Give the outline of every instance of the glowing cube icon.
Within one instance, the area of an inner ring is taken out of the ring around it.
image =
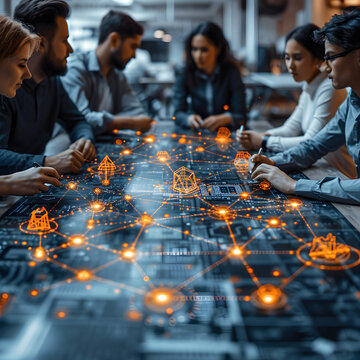
[[[249,152],[245,151],[241,151],[237,152],[234,162],[235,167],[239,170],[242,171],[246,171],[248,168],[248,160],[251,156]]]
[[[39,208],[35,209],[37,210],[32,211],[30,219],[27,228],[28,230],[39,231],[46,231],[51,230],[50,222],[49,221],[48,214],[47,210],[43,207]]]
[[[188,194],[198,190],[198,188],[194,172],[191,170],[185,167],[181,167],[173,173],[173,184],[172,188],[173,190],[181,193]]]
[[[346,255],[350,253],[350,247],[344,244],[340,244],[336,242],[336,236],[332,235],[332,233],[328,233],[326,237],[314,237],[312,243],[312,247],[309,253],[309,255],[312,259],[316,259],[320,258],[325,260],[336,261]]]

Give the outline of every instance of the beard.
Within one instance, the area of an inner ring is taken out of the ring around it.
[[[52,51],[51,46],[44,56],[42,63],[42,70],[48,77],[51,76],[57,75],[61,76],[66,74],[67,70],[66,64],[64,67],[61,63],[61,61],[52,59],[50,53],[51,55]]]
[[[110,62],[111,66],[112,66],[119,70],[124,70],[126,66],[127,62],[125,62],[116,55],[120,53],[121,53],[121,49],[119,49],[112,51],[110,54]]]

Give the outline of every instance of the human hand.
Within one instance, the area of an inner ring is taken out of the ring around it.
[[[46,167],[41,167],[35,168],[29,168],[29,169],[6,176],[4,176],[5,180],[5,184],[7,184],[4,194],[13,195],[33,195],[38,193],[41,191],[47,192],[50,187],[44,184],[51,184],[55,186],[60,187],[61,185],[58,172],[54,168]]]
[[[262,139],[265,134],[266,133],[259,133],[254,131],[248,130],[240,132],[238,129],[236,132],[236,139],[244,149],[254,149],[256,150],[260,148],[262,143]]]
[[[264,179],[270,182],[274,188],[286,194],[293,194],[295,190],[296,185],[296,181],[294,180],[285,173],[275,166],[263,163],[253,171],[251,176],[254,180],[259,181]]]
[[[94,145],[93,145],[92,141],[84,138],[81,138],[70,145],[69,149],[74,149],[80,152],[85,160],[93,160],[96,154],[96,150]]]
[[[202,125],[204,129],[205,128],[206,128],[213,132],[217,130],[219,127],[223,127],[227,126],[231,123],[232,119],[231,116],[223,114],[224,115],[214,115],[210,116],[205,119],[204,120]]]
[[[202,118],[198,115],[197,114],[193,114],[188,117],[188,123],[190,127],[190,128],[194,129],[198,129],[202,126],[203,122]]]
[[[69,173],[74,172],[72,173],[77,173],[85,161],[85,160],[81,152],[75,149],[70,147],[70,148],[58,154],[53,156],[45,157],[44,165],[55,168],[60,174]]]
[[[138,131],[145,132],[149,130],[153,121],[154,120],[150,117],[145,115],[139,115],[134,117],[133,116],[131,123],[131,129]]]
[[[248,163],[248,169],[249,173],[252,173],[260,164],[264,163],[270,165],[275,165],[275,162],[269,158],[263,155],[260,155],[256,154],[249,158]]]

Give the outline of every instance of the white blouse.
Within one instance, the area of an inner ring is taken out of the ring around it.
[[[310,84],[305,83],[297,105],[291,116],[285,122],[281,127],[276,128],[266,131],[270,135],[267,142],[267,148],[274,152],[281,152],[299,144],[300,142],[314,137],[327,123],[335,114],[338,108],[346,97],[346,90],[334,90],[331,80],[327,78],[327,74],[321,72]],[[328,154],[325,157],[329,164],[341,171],[350,178],[356,178],[356,169],[353,160],[344,145],[336,151]]]

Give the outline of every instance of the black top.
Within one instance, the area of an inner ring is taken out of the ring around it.
[[[94,139],[91,127],[86,121],[84,117],[78,110],[65,91],[58,76],[54,76],[45,79],[41,82],[37,84],[31,79],[24,80],[22,87],[18,90],[16,96],[12,99],[1,97],[0,106],[0,174],[6,174],[27,169],[27,168],[32,167],[34,162],[43,164],[44,158],[43,153],[47,143],[51,138],[55,122],[58,121],[70,135],[71,140],[75,141],[83,137],[92,140]]]
[[[221,68],[217,68],[212,76],[208,77],[204,72],[196,71],[191,75],[187,69],[182,69],[177,76],[174,88],[174,95],[173,102],[175,110],[176,123],[181,126],[188,127],[188,116],[192,114],[198,114],[204,119],[209,116],[225,113],[229,114],[232,118],[232,124],[228,127],[237,128],[246,122],[245,89],[239,70],[233,64],[229,63]]]

